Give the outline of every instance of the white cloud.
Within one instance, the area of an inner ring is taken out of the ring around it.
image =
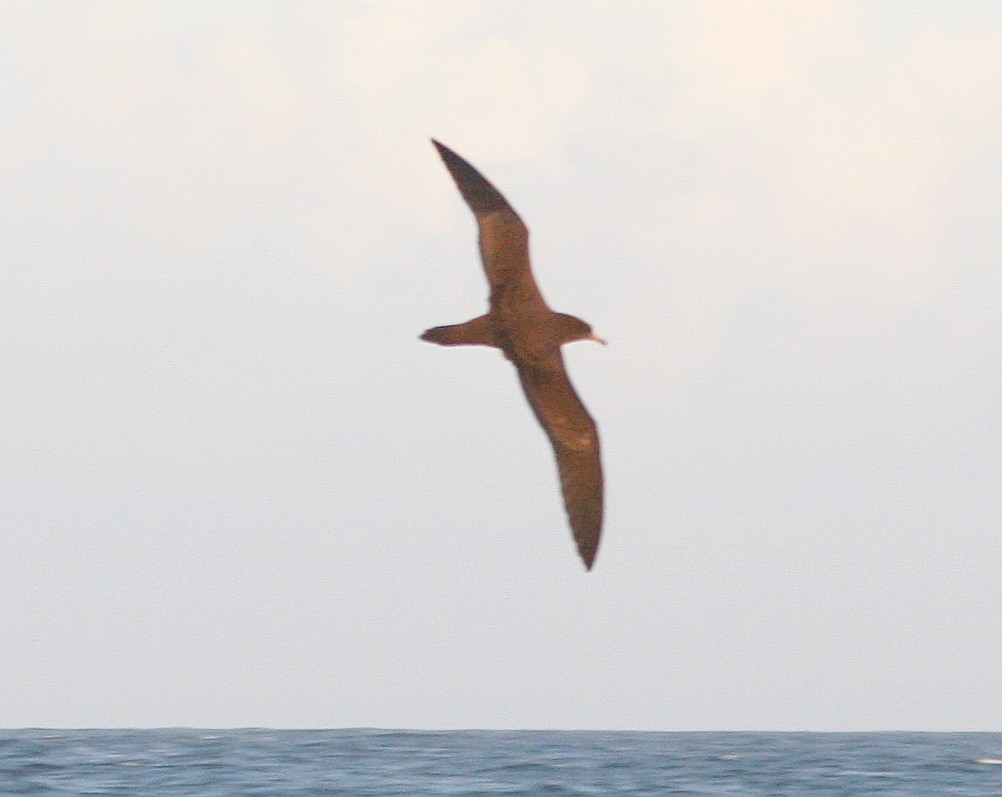
[[[475,143],[483,157],[514,158],[550,151],[572,131],[566,127],[569,114],[578,106],[588,82],[579,54],[558,46],[540,49],[522,41],[519,35],[478,37],[471,32],[488,14],[488,6],[465,3],[424,4],[404,3],[378,4],[347,23],[338,38],[335,66],[338,84],[351,92],[351,102],[360,109],[368,147],[388,148],[390,139],[439,136],[457,148]]]
[[[842,51],[853,34],[854,13],[847,4],[818,0],[796,3],[777,1],[750,3],[730,0],[708,4],[686,4],[665,20],[663,47],[665,63],[680,76],[680,116],[672,125],[695,132],[714,126],[739,124],[757,126],[764,110],[780,106],[809,89],[820,59]]]
[[[989,157],[999,138],[1002,61],[1002,38],[997,30],[969,27],[949,32],[919,23],[902,33],[890,47],[874,36],[853,4],[823,2],[795,4],[723,2],[676,7],[659,18],[661,35],[642,39],[647,48],[664,48],[647,59],[663,68],[638,74],[652,79],[648,100],[665,136],[664,146],[690,150],[697,176],[683,186],[654,189],[664,201],[682,212],[669,239],[686,238],[686,251],[672,251],[689,276],[674,288],[719,284],[717,312],[692,314],[693,328],[724,323],[743,293],[772,282],[804,307],[811,334],[836,346],[893,345],[901,325],[953,292],[980,291],[956,262],[944,258],[944,238],[969,201],[956,193],[973,161]],[[617,113],[618,134],[629,137],[633,120]]]

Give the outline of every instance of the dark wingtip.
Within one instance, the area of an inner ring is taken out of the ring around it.
[[[501,193],[468,162],[448,147],[432,138],[431,141],[437,150],[467,204],[476,215],[484,214],[506,209],[515,213]]]
[[[599,516],[596,526],[585,528],[572,528],[577,549],[587,571],[591,571],[596,560],[601,538],[601,517]]]

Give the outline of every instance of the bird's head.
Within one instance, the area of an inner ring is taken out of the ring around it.
[[[580,340],[592,340],[606,346],[606,341],[594,334],[590,325],[586,322],[572,315],[558,313],[557,332],[560,345]]]

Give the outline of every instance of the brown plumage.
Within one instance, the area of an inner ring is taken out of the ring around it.
[[[564,502],[577,547],[587,569],[591,570],[600,538],[603,513],[603,482],[597,426],[582,404],[567,376],[560,348],[565,343],[586,339],[599,341],[588,324],[574,316],[553,312],[546,304],[532,276],[528,248],[528,229],[502,195],[471,165],[448,148],[432,140],[463,197],[477,219],[481,256],[490,288],[488,313],[461,324],[435,327],[423,333],[421,339],[443,345],[485,345],[499,348],[516,368],[527,399],[555,450]]]

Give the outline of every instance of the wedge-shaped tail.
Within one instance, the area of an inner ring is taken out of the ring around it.
[[[424,340],[442,345],[482,345],[498,347],[489,315],[484,315],[460,324],[438,326],[425,331],[420,337]]]

